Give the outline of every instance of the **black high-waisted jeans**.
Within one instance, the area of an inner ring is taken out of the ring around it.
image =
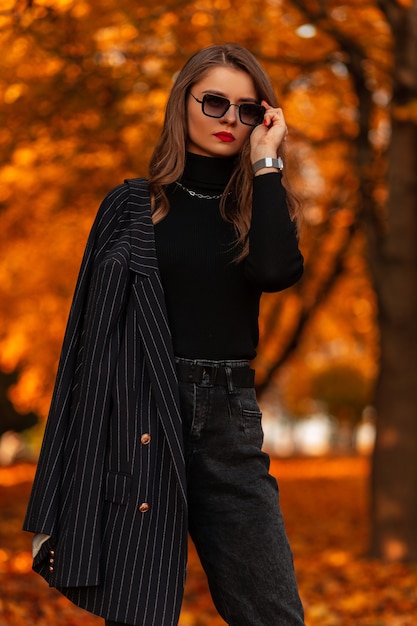
[[[180,382],[180,399],[186,460],[189,513],[189,530],[207,577],[213,601],[219,613],[229,626],[304,626],[302,603],[299,598],[292,557],[279,504],[279,493],[276,481],[269,473],[269,457],[261,450],[263,439],[260,411],[253,388],[234,388],[230,390],[225,386],[212,386],[203,379],[200,384]],[[176,359],[180,362],[208,366],[249,367],[247,361],[217,361]],[[105,622],[109,626],[118,626],[112,622]]]

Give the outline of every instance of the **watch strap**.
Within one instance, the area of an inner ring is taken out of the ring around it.
[[[276,168],[282,172],[283,166],[283,162],[281,157],[276,158],[270,157],[265,157],[255,162],[252,166],[253,172],[254,174],[261,169],[266,168]]]

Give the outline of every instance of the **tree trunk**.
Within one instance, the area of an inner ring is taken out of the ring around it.
[[[417,114],[417,4],[415,0],[409,9],[390,0],[381,0],[380,5],[390,23],[394,39],[394,67],[392,117],[392,134],[389,155],[388,180],[389,194],[385,232],[376,235],[373,248],[373,262],[375,274],[375,285],[379,301],[381,349],[380,374],[376,389],[377,435],[373,459],[371,483],[371,551],[374,556],[388,560],[417,560]]]

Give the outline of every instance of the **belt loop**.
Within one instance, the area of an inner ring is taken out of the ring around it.
[[[232,375],[232,370],[230,366],[225,366],[225,372],[226,376],[228,393],[231,394],[236,394],[236,390],[233,384]]]
[[[215,369],[211,366],[199,366],[200,368],[201,375],[198,384],[203,387],[213,387],[214,385],[214,378],[213,374],[215,373]]]

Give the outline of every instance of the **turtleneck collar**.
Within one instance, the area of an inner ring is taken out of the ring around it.
[[[187,152],[184,171],[180,180],[184,184],[194,190],[218,190],[222,191],[226,186],[234,169],[236,161],[236,157],[228,158],[222,158],[208,157]]]

